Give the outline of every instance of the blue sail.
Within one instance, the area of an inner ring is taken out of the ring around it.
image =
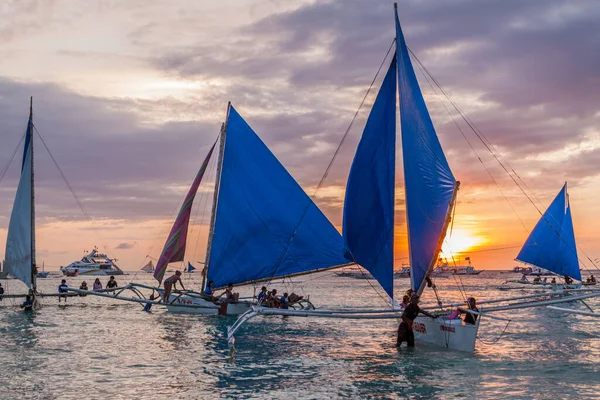
[[[184,272],[192,272],[197,269],[189,262],[188,261],[188,265],[185,269]]]
[[[439,141],[421,92],[411,61],[396,11],[396,48],[398,68],[398,83],[400,95],[400,112],[404,166],[406,208],[411,274],[411,285],[414,290],[421,290],[428,270],[439,254],[440,242],[444,235],[447,225],[446,218],[456,185],[456,181],[451,171]]]
[[[566,182],[564,186],[542,216],[530,234],[517,257],[517,260],[534,265],[561,275],[567,275],[581,281],[581,274],[578,260],[570,207]]]
[[[33,215],[32,210],[33,205],[32,201],[33,189],[32,175],[33,171],[33,148],[32,115],[30,114],[25,139],[24,151],[23,155],[21,175],[16,194],[11,215],[7,237],[5,254],[4,271],[25,283],[28,287],[32,287],[32,271],[35,254],[32,245],[34,232],[32,229],[34,221],[32,221]]]
[[[351,167],[346,189],[343,218],[343,234],[346,257],[367,269],[377,280],[389,296],[393,299],[394,237],[394,198],[395,176],[396,116],[396,62],[394,58],[383,82],[366,124]]]
[[[229,283],[238,284],[308,272],[347,263],[343,255],[343,242],[340,234],[235,109],[230,107],[227,124],[213,239],[209,257],[208,282],[213,281],[216,287],[223,287]]]

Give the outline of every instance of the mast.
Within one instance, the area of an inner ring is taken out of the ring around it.
[[[426,278],[422,281],[420,286],[416,292],[420,297],[427,283],[427,278],[429,277],[432,270],[434,266],[437,261],[447,230],[449,224],[452,218],[452,212],[455,206],[456,196],[457,198],[458,190],[460,185],[460,181],[456,181],[453,192],[451,200],[449,204],[448,209],[442,230],[433,256],[429,266],[425,275]]]
[[[35,249],[35,201],[34,178],[34,151],[33,140],[34,138],[32,113],[32,97],[30,97],[30,109],[29,124],[28,129],[30,130],[31,138],[30,148],[31,152],[31,211],[31,256],[31,287],[34,294],[35,294],[37,290],[36,279],[37,270],[36,266]]]
[[[217,167],[215,179],[215,184],[211,214],[208,239],[207,248],[203,272],[202,286],[201,291],[204,292],[207,278],[214,234],[215,223],[216,217],[216,213],[218,202],[223,160],[226,138],[227,123],[229,116],[229,111],[231,106],[231,102],[228,102],[226,117],[225,121],[222,125],[220,135],[221,137],[217,163]]]

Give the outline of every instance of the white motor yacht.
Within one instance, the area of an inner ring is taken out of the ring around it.
[[[72,263],[65,267],[60,268],[64,275],[68,276],[87,275],[122,275],[123,271],[115,264],[116,259],[111,259],[105,254],[99,253],[97,248],[94,248],[91,252],[78,261]]]

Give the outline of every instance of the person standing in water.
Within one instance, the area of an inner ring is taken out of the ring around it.
[[[101,282],[99,278],[96,278],[93,284],[93,291],[101,291],[103,288]]]
[[[176,270],[175,274],[165,280],[163,284],[164,290],[163,300],[164,302],[168,302],[169,297],[171,293],[172,288],[176,288],[174,289],[177,290],[176,283],[179,282],[181,286],[182,290],[186,290],[181,279],[181,272]]]
[[[420,298],[417,293],[411,293],[411,301],[404,310],[401,316],[402,321],[398,328],[398,334],[396,346],[400,347],[402,343],[406,341],[408,347],[414,347],[414,339],[413,324],[419,313],[419,312],[431,318],[436,318],[435,316],[420,308],[418,305]]]
[[[19,306],[25,311],[31,311],[33,310],[34,302],[31,296],[29,295],[27,295],[25,301]]]

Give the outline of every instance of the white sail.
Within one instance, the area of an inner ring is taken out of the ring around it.
[[[10,221],[6,245],[4,271],[25,283],[30,288],[32,284],[33,252],[32,230],[33,224],[33,202],[32,204],[33,184],[32,176],[33,172],[33,144],[31,130],[31,119],[30,119],[25,140],[25,148],[22,166],[21,177],[16,194]]]
[[[152,260],[150,260],[145,266],[141,268],[142,271],[149,272],[149,273],[154,272],[154,266]]]

